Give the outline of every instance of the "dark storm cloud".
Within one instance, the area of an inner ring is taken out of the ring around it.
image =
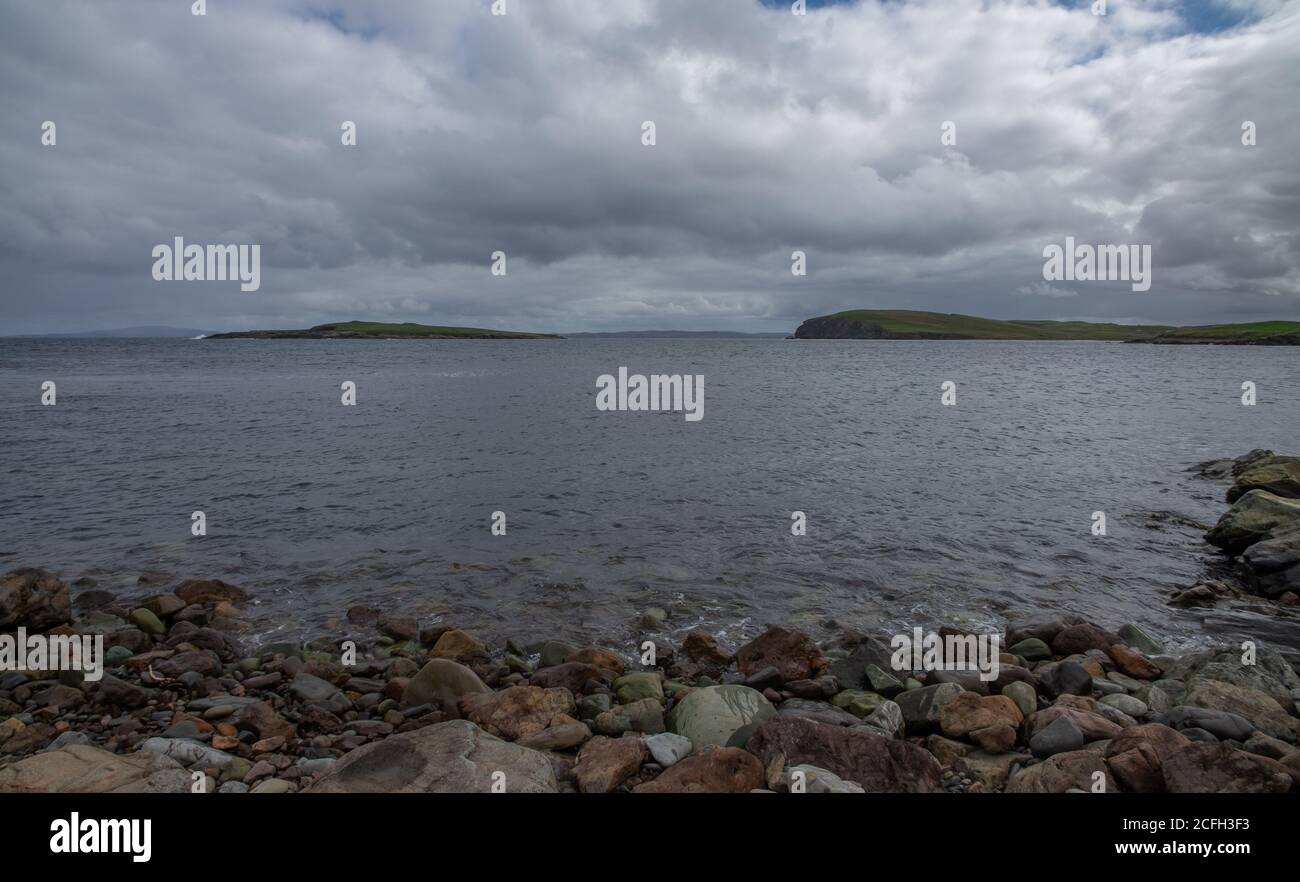
[[[1300,94],[1300,2],[1224,0],[1239,25],[1210,35],[1190,32],[1175,3],[1112,3],[1106,18],[1043,1],[863,3],[812,10],[803,18],[747,0],[507,0],[508,16],[491,17],[487,0],[388,3],[209,0],[207,17],[190,16],[188,1],[0,3],[0,275],[4,276],[2,333],[164,323],[221,329],[371,317],[570,330],[654,326],[787,329],[805,316],[853,306],[892,306],[1015,317],[1090,317],[1197,323],[1300,316],[1300,134],[1293,109]],[[1151,242],[1156,283],[1143,295],[1124,285],[1043,283],[1041,248],[1070,236],[1090,242]],[[189,241],[261,243],[263,287],[254,294],[218,284],[153,282],[150,250],[180,234]],[[793,248],[808,251],[811,275],[797,280],[788,272]],[[509,276],[491,277],[487,261],[497,249],[509,254]],[[358,123],[358,147],[339,144],[342,120]],[[1241,121],[1256,122],[1259,146],[1241,146]],[[58,146],[40,146],[40,124],[57,122]],[[656,122],[658,146],[640,145],[642,121]],[[943,121],[957,123],[957,145],[939,143]]]

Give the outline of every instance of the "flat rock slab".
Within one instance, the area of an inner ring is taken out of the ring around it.
[[[868,792],[941,792],[941,767],[933,755],[916,745],[856,729],[815,722],[801,718],[778,715],[767,721],[748,742],[746,748],[761,760],[765,768],[782,756],[786,766],[811,765],[831,772],[843,779],[855,782]]]
[[[558,792],[552,765],[544,753],[504,741],[489,734],[468,721],[453,720],[392,736],[350,752],[305,791],[316,793],[492,793],[494,771],[503,773],[504,791],[512,793]]]
[[[89,745],[74,744],[63,748],[30,756],[0,770],[0,793],[179,793],[190,791],[191,775],[171,758],[153,753],[118,755]]]

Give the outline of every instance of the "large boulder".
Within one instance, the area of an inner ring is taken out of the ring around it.
[[[1191,743],[1170,754],[1163,762],[1162,767],[1166,788],[1170,793],[1283,793],[1288,791],[1293,783],[1288,770],[1276,761],[1235,749],[1229,745],[1220,743]]]
[[[1288,591],[1300,592],[1300,529],[1292,529],[1252,545],[1243,554],[1243,558],[1250,568],[1256,590],[1268,597],[1276,597]]]
[[[1232,502],[1253,490],[1266,491],[1280,497],[1295,499],[1300,497],[1300,460],[1293,457],[1269,457],[1252,466],[1237,476],[1235,483],[1226,493],[1227,501]]]
[[[1105,753],[1110,770],[1125,791],[1142,793],[1165,792],[1165,785],[1162,768],[1164,759],[1192,742],[1181,733],[1163,724],[1152,723],[1127,728],[1108,743]]]
[[[1043,762],[1026,768],[1009,778],[1005,789],[1006,793],[1061,793],[1071,790],[1081,790],[1087,792],[1118,792],[1118,786],[1101,754],[1090,750],[1080,750],[1055,754]]]
[[[735,659],[739,671],[748,677],[769,667],[775,668],[779,674],[782,682],[788,682],[818,677],[826,671],[830,663],[813,640],[799,629],[771,624],[763,634],[741,647],[736,654]]]
[[[492,692],[474,672],[467,667],[449,659],[434,658],[424,665],[420,670],[407,684],[402,694],[401,702],[404,706],[411,707],[427,704],[437,704],[454,717],[459,717],[458,701],[464,696],[474,694],[487,694]]]
[[[696,752],[723,746],[743,746],[755,730],[776,713],[775,707],[759,692],[746,686],[733,684],[693,689],[670,713],[668,719],[669,730],[690,739]]]
[[[1188,692],[1185,700],[1188,705],[1222,711],[1241,716],[1253,723],[1254,727],[1268,735],[1294,743],[1300,740],[1300,720],[1287,714],[1272,697],[1260,690],[1215,680],[1200,680]]]
[[[9,572],[0,581],[0,631],[14,631],[20,626],[32,631],[43,631],[69,622],[71,618],[71,604],[67,585],[50,573],[42,569],[24,568]]]
[[[765,723],[750,739],[746,746],[768,768],[778,761],[786,766],[812,765],[859,784],[868,792],[940,792],[942,769],[934,756],[924,749],[908,742],[892,739],[857,728],[830,725],[796,717],[779,715]]]
[[[687,757],[674,764],[655,779],[634,788],[634,793],[743,793],[764,787],[764,768],[754,755],[742,749],[724,747]]]
[[[579,791],[585,793],[609,793],[618,788],[621,784],[638,771],[648,752],[642,737],[635,735],[627,735],[617,738],[596,736],[585,743],[578,755],[574,773]]]
[[[1233,555],[1239,554],[1252,545],[1300,526],[1300,499],[1288,499],[1263,490],[1251,490],[1240,497],[1205,536],[1206,540]]]
[[[1008,726],[1013,729],[1018,728],[1023,719],[1021,711],[1010,697],[1000,695],[984,696],[965,690],[939,709],[939,722],[944,735],[955,738],[964,737],[977,730],[998,726]]]
[[[190,791],[191,775],[176,761],[160,754],[148,752],[118,755],[87,744],[74,744],[59,749],[33,755],[0,769],[0,793],[180,793]]]
[[[1281,705],[1286,706],[1292,701],[1293,690],[1300,689],[1300,678],[1280,652],[1260,642],[1255,648],[1254,664],[1244,664],[1241,650],[1232,646],[1221,647],[1189,653],[1179,658],[1166,674],[1166,678],[1180,681],[1190,688],[1203,681],[1217,680],[1262,691],[1270,695]]]
[[[503,777],[497,779],[508,793],[557,792],[554,770],[545,753],[502,741],[465,720],[452,720],[376,741],[348,753],[305,791],[317,793],[487,793],[493,791],[494,773],[501,772]]]

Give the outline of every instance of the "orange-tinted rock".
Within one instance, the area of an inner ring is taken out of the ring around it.
[[[764,767],[754,755],[743,749],[724,747],[689,756],[673,765],[654,780],[633,788],[635,793],[745,793],[765,786]]]

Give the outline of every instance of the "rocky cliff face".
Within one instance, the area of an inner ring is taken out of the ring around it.
[[[834,315],[807,319],[794,332],[795,339],[963,339],[962,335],[933,332],[896,332],[886,330],[879,324],[848,316]]]
[[[796,329],[794,336],[798,339],[884,339],[887,335],[880,325],[867,323],[860,320],[843,316],[826,316],[806,320]]]

